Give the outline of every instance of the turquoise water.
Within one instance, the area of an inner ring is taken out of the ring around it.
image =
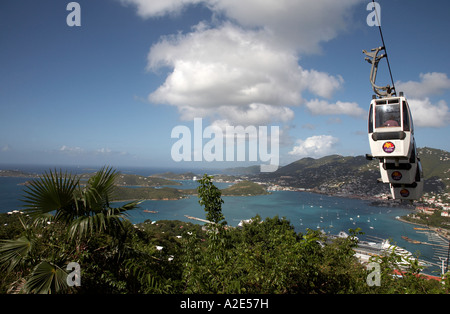
[[[395,218],[412,212],[405,208],[377,207],[371,206],[369,201],[328,196],[306,192],[276,191],[268,195],[244,197],[223,197],[224,203],[222,209],[226,220],[230,226],[237,226],[240,221],[254,217],[258,214],[263,218],[278,216],[287,218],[298,232],[306,232],[307,228],[312,229],[320,228],[328,233],[334,234],[359,227],[365,234],[359,238],[364,240],[389,239],[394,243],[413,253],[420,252],[420,259],[437,263],[434,247],[422,244],[411,244],[400,237],[403,236],[424,242],[429,242],[426,235],[415,230],[413,225],[399,221]],[[184,199],[173,201],[144,201],[139,208],[129,212],[129,218],[132,223],[139,223],[148,220],[154,221],[161,220],[178,220],[201,224],[199,221],[189,219],[184,216],[186,215],[205,219],[205,212],[199,204],[196,195]],[[26,178],[0,178],[0,213],[22,208],[22,203],[18,200],[23,193],[24,186],[18,184],[26,181]],[[194,181],[180,181],[183,185],[176,188],[196,188],[199,184]],[[229,183],[216,183],[216,187],[223,188],[229,186]],[[435,266],[426,271],[430,273],[439,270]],[[158,213],[145,213],[144,209],[156,211]],[[112,206],[118,206],[122,203],[116,203]]]

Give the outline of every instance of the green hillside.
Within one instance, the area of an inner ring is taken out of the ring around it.
[[[368,160],[363,156],[350,156],[330,155],[318,159],[308,158],[304,158],[282,167],[275,172],[265,174],[261,173],[256,176],[258,180],[262,180],[281,185],[301,188],[316,189],[331,193],[338,192],[346,194],[354,194],[370,196],[388,192],[388,185],[377,183],[377,179],[380,177],[378,160]],[[420,157],[425,177],[425,191],[439,193],[446,192],[450,192],[450,153],[442,150],[434,149],[425,147],[418,150],[418,156]]]
[[[132,188],[126,187],[116,186],[115,190],[112,196],[112,201],[116,201],[145,200],[177,200],[183,198],[187,192],[184,190],[179,190],[174,188],[166,187],[159,188],[147,187]]]
[[[154,187],[159,187],[169,185],[182,185],[178,182],[174,181],[163,178],[155,177],[152,176],[148,177],[139,175],[131,174],[118,173],[114,183],[118,186],[131,186]],[[87,180],[95,173],[87,173],[80,176],[81,180]]]
[[[449,176],[450,178],[450,153],[446,151],[432,148],[425,147],[418,149],[418,154],[420,158],[424,172],[425,178],[438,177],[446,183],[447,187],[450,183]]]
[[[162,178],[172,180],[191,180],[197,175],[191,172],[183,173],[181,174],[170,172],[171,171],[163,173],[157,174],[155,174],[149,177],[154,178]]]
[[[222,191],[222,195],[227,196],[249,196],[262,195],[269,194],[267,191],[265,186],[249,181],[241,181],[225,189],[221,190]]]

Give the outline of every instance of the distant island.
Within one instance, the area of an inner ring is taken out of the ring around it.
[[[1,170],[0,168],[0,177],[14,177],[33,178],[37,178],[40,176],[37,174],[33,174],[25,172],[18,170]]]
[[[113,201],[147,200],[177,200],[197,194],[197,189],[179,189],[171,187],[140,187],[134,188],[119,186],[117,186],[113,194]],[[221,190],[223,196],[253,196],[270,194],[267,190],[266,186],[249,181],[241,181],[243,182],[238,182],[227,188]]]
[[[168,187],[162,187],[158,188],[150,187],[140,187],[136,188],[117,186],[112,194],[112,201],[121,201],[144,200],[178,200],[186,197],[190,194],[193,194],[193,192],[189,190],[182,190],[174,188]]]
[[[124,174],[119,172],[115,180],[115,186],[125,186],[148,187],[160,187],[169,185],[178,186],[182,184],[175,181],[157,177],[149,176],[144,176],[133,174]],[[81,180],[87,180],[95,173],[91,173],[87,174],[81,174]]]
[[[235,184],[225,189],[221,190],[223,196],[251,196],[262,195],[271,194],[267,191],[267,187],[264,185],[249,181],[243,181]]]
[[[191,180],[195,179],[198,175],[194,174],[195,173],[190,172],[179,174],[171,172],[166,172],[164,173],[151,175],[150,177],[153,178],[160,178],[172,180]]]

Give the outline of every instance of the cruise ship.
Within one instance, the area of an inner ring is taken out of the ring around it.
[[[385,239],[380,242],[363,241],[359,240],[358,241],[357,247],[354,248],[355,256],[363,263],[369,263],[371,257],[378,256],[386,256],[393,253],[402,257],[398,265],[401,268],[407,268],[411,264],[411,260],[416,260],[412,253],[405,249],[395,245],[391,244],[389,240]],[[332,238],[346,238],[350,236],[344,231],[341,231],[338,235],[329,237]],[[419,260],[419,265],[424,266],[428,266],[424,263]]]

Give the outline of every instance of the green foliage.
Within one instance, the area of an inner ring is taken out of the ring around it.
[[[22,224],[20,220],[20,218],[24,219],[23,215],[19,213],[9,214],[4,213],[0,213],[0,239],[11,239],[15,238],[21,234],[23,229]]]
[[[68,287],[66,282],[67,274],[65,271],[58,266],[50,263],[46,261],[42,261],[36,266],[31,275],[29,279],[24,286],[25,292],[30,293],[47,293],[50,291],[65,291]]]
[[[137,202],[129,203],[119,208],[111,208],[109,204],[110,196],[114,189],[115,172],[111,169],[103,168],[88,180],[86,186],[81,186],[78,178],[68,173],[54,172],[47,173],[39,180],[32,181],[27,187],[24,198],[26,212],[32,219],[28,221],[20,220],[24,231],[18,238],[3,240],[0,244],[0,267],[10,276],[24,283],[14,289],[11,285],[8,289],[18,291],[34,293],[50,293],[65,292],[67,285],[64,280],[65,271],[59,266],[77,261],[90,254],[84,253],[83,249],[89,246],[93,239],[101,235],[109,236],[105,247],[113,248],[119,252],[118,248],[123,247],[122,239],[127,233],[123,217],[125,212],[138,206]],[[122,254],[114,252],[116,256]],[[12,271],[17,271],[15,276]],[[95,252],[101,248],[95,248]]]
[[[206,217],[207,220],[215,224],[221,224],[225,225],[227,223],[222,221],[225,217],[223,216],[221,207],[224,201],[221,198],[221,191],[214,185],[212,181],[213,177],[209,176],[206,174],[197,182],[201,185],[197,188],[199,199],[200,197],[199,204],[205,208],[203,209],[207,212]]]
[[[211,222],[204,228],[200,225],[178,221],[145,222],[134,226],[122,215],[128,210],[135,207],[137,203],[131,203],[117,209],[111,208],[109,202],[113,187],[113,172],[103,169],[98,175],[91,178],[85,187],[79,186],[77,179],[69,175],[52,173],[42,182],[31,185],[28,202],[32,217],[20,214],[0,217],[9,225],[13,234],[0,241],[0,293],[111,293],[115,294],[172,293],[286,294],[387,293],[448,293],[450,288],[449,277],[441,283],[418,276],[421,269],[415,259],[403,260],[394,251],[375,260],[381,267],[381,285],[371,287],[365,282],[370,272],[354,257],[354,250],[360,230],[349,230],[350,237],[333,239],[316,230],[308,230],[305,234],[297,233],[291,223],[284,218],[275,217],[263,219],[257,215],[240,228],[230,228],[223,217],[221,191],[212,184],[212,177],[205,175],[200,181],[198,190],[199,202],[206,212],[206,218]],[[66,266],[70,261],[79,263],[81,270],[81,286],[69,287],[66,282],[67,275]],[[393,276],[400,266],[403,272]]]
[[[409,221],[413,223],[419,223],[425,225],[429,227],[434,227],[446,229],[450,229],[450,217],[443,216],[441,215],[442,211],[440,210],[435,210],[431,215],[423,213],[414,213],[414,218],[410,217],[410,215],[403,216],[402,219]]]

